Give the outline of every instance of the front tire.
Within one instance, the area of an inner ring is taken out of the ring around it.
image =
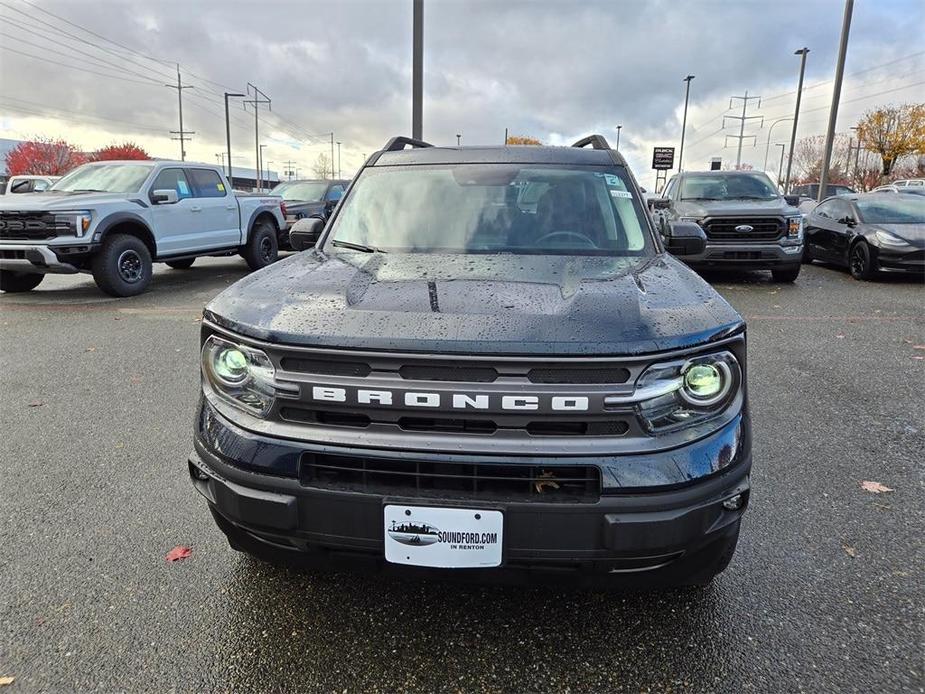
[[[39,285],[46,276],[42,273],[19,272],[11,270],[0,270],[0,290],[10,293],[18,293],[30,291]]]
[[[801,270],[801,264],[797,264],[792,266],[772,270],[772,275],[775,282],[784,283],[791,283],[795,281],[799,275]]]
[[[247,243],[241,252],[242,256],[251,270],[258,270],[278,260],[278,247],[277,232],[275,226],[267,221],[259,221],[253,227]]]
[[[195,263],[195,258],[189,258],[180,260],[168,261],[165,264],[169,267],[174,269],[183,270],[188,269]]]
[[[856,280],[863,281],[873,280],[876,275],[869,246],[865,241],[861,240],[854,244],[851,248],[849,254],[849,269],[850,273]]]
[[[149,250],[141,239],[127,234],[114,234],[105,239],[101,249],[93,258],[91,264],[92,274],[97,285],[103,292],[112,296],[123,297],[138,295],[146,290],[152,278],[152,263]]]

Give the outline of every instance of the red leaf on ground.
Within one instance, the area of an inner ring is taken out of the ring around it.
[[[183,546],[177,546],[166,554],[165,561],[170,562],[174,562],[183,560],[191,556],[193,550],[189,547]]]
[[[36,400],[29,403],[28,407],[32,408],[44,406],[46,404],[44,401]]]
[[[867,492],[876,493],[884,493],[893,492],[894,490],[878,482],[872,481],[861,481],[861,488]]]

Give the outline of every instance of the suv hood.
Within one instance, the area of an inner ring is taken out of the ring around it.
[[[294,255],[244,278],[216,297],[205,309],[205,318],[234,332],[266,341],[307,346],[415,352],[502,354],[643,354],[693,346],[722,338],[744,327],[743,319],[708,284],[679,261],[665,254],[650,258],[625,258],[501,255],[373,254],[339,251],[333,256],[315,250]]]
[[[39,193],[25,193],[0,197],[0,211],[45,211],[68,210],[91,208],[97,205],[109,203],[123,202],[131,198],[140,197],[140,194],[92,193],[75,193],[67,192],[48,191]]]
[[[676,210],[679,216],[700,217],[717,217],[728,216],[732,217],[753,216],[796,216],[800,214],[800,210],[787,204],[783,198],[772,200],[720,200],[712,201],[704,200],[700,201],[694,200],[679,201],[676,205]]]

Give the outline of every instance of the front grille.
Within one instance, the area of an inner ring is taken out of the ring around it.
[[[712,241],[761,242],[773,241],[779,239],[785,232],[785,225],[783,219],[770,217],[771,218],[717,218],[707,219],[704,223],[704,228],[707,238]],[[753,227],[751,231],[736,231],[736,227],[742,227],[747,226]]]
[[[41,213],[0,212],[0,239],[7,240],[41,240],[74,233],[67,221],[57,221],[54,214]]]
[[[599,469],[593,466],[567,465],[545,466],[526,464],[462,463],[341,455],[306,453],[301,458],[300,477],[303,486],[322,489],[357,492],[387,496],[409,496],[445,499],[464,499],[506,501],[593,503],[599,500],[601,489],[601,477]]]

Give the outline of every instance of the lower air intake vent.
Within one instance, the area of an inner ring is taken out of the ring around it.
[[[528,464],[460,463],[421,461],[404,459],[305,453],[301,462],[301,483],[309,487],[383,495],[426,497],[431,498],[530,501],[544,503],[593,503],[599,500],[601,487],[600,472],[595,466],[537,466]]]

